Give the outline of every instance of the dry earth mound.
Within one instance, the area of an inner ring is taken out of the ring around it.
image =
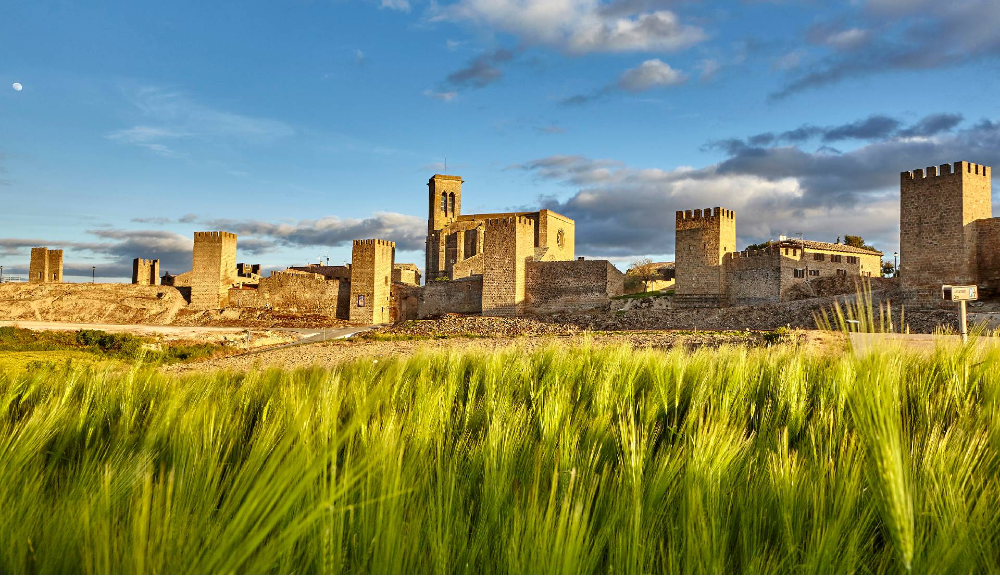
[[[188,304],[177,288],[165,286],[146,286],[126,284],[41,284],[6,283],[0,285],[0,319],[109,324],[145,324],[162,325],[171,324],[179,312]]]

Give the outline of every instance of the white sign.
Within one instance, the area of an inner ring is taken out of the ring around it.
[[[978,300],[978,291],[976,285],[942,285],[942,296],[944,300],[955,301],[971,301]]]

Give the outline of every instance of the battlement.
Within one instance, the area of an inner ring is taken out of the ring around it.
[[[959,175],[963,174],[980,176],[986,179],[991,179],[991,167],[985,165],[973,163],[965,161],[959,161],[952,164],[946,163],[939,166],[931,166],[924,169],[918,168],[911,171],[907,171],[901,172],[901,181],[910,181],[928,178],[934,178]]]
[[[690,221],[710,221],[724,219],[731,220],[735,220],[735,211],[718,207],[713,209],[709,208],[681,211],[676,211],[676,219],[678,223]]]
[[[137,258],[133,260],[137,264],[141,266],[149,266],[155,263],[159,263],[159,259],[147,259]]]
[[[395,248],[395,242],[381,239],[358,239],[353,241],[353,246],[367,246],[365,245],[383,246],[389,248]]]
[[[782,252],[781,248],[775,246],[754,250],[746,250],[738,252],[731,252],[726,254],[726,258],[730,260],[741,259],[764,258],[770,258],[776,256],[781,256]]]
[[[238,236],[234,233],[219,231],[207,231],[205,232],[195,232],[194,237],[195,241],[220,241],[224,239],[231,239],[235,240]]]
[[[513,224],[519,226],[529,226],[534,227],[534,221],[531,217],[517,215],[515,216],[509,216],[497,218],[489,218],[485,220],[486,226],[500,226]]]

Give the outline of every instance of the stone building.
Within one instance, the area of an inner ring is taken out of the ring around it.
[[[945,284],[979,284],[982,296],[995,296],[1000,288],[1000,219],[992,218],[991,187],[991,168],[984,165],[961,161],[902,172],[900,183],[900,282],[909,305],[934,304],[940,301],[941,286]]]
[[[51,250],[46,247],[31,248],[29,271],[29,282],[37,284],[54,283],[59,283],[63,282],[63,250]]]
[[[393,266],[393,275],[392,282],[418,286],[421,282],[421,273],[418,267],[412,263],[395,263]]]
[[[160,264],[159,259],[148,260],[140,258],[133,259],[132,276],[132,284],[143,285],[159,285],[161,280],[159,273]]]
[[[485,272],[484,261],[488,240],[487,221],[521,217],[530,220],[532,225],[532,259],[537,262],[574,260],[575,224],[573,220],[549,210],[525,212],[462,215],[461,210],[463,180],[458,176],[436,174],[428,182],[429,213],[426,246],[425,272],[428,280],[448,279],[454,280]]]
[[[680,307],[695,307],[776,303],[786,299],[791,289],[818,278],[839,276],[846,278],[880,276],[882,252],[840,244],[798,239],[783,240],[762,250],[735,252],[735,212],[717,207],[713,209],[676,212],[677,232],[675,254],[676,281],[674,303]]]
[[[393,321],[391,294],[395,242],[378,239],[367,239],[353,241],[352,254],[349,312],[349,321],[365,324],[381,324]]]
[[[426,283],[420,290],[399,288],[394,296],[399,318],[425,317],[448,312],[491,315],[519,315],[533,312],[575,309],[607,305],[609,297],[622,294],[623,274],[607,261],[575,260],[575,224],[573,220],[549,210],[464,215],[461,211],[463,180],[458,176],[437,174],[428,180],[428,233],[426,241]]]

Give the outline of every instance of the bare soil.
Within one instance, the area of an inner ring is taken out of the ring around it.
[[[40,321],[129,325],[157,325],[262,328],[284,327],[288,328],[339,327],[353,326],[349,322],[322,315],[290,315],[255,309],[229,309],[221,311],[199,311],[188,309],[188,301],[177,287],[165,286],[145,286],[126,284],[90,284],[80,283],[42,284],[0,283],[0,320],[21,321]]]

